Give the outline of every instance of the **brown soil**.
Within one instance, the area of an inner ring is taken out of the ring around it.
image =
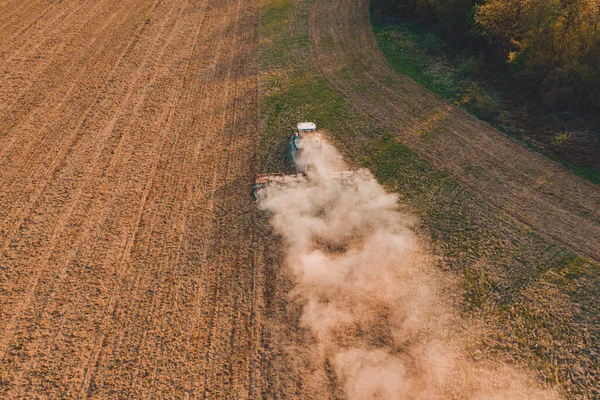
[[[347,98],[354,108],[372,117],[397,136],[419,154],[458,179],[480,196],[545,236],[596,260],[600,260],[600,187],[584,181],[555,163],[526,149],[491,127],[429,92],[410,79],[395,72],[387,63],[378,48],[369,23],[368,0],[317,0],[311,12],[310,27],[311,44],[314,62],[329,82]]]
[[[249,189],[255,177],[254,145],[258,137],[258,89],[257,85],[258,1],[73,0],[28,2],[10,0],[0,1],[0,267],[0,398],[157,398],[216,397],[259,398],[264,387],[263,349],[275,346],[261,336],[264,329],[264,269],[250,248],[257,239],[256,213]]]

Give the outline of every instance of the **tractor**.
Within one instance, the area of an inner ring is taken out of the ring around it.
[[[254,198],[258,201],[265,198],[267,194],[267,187],[272,186],[294,186],[307,183],[311,181],[327,182],[329,181],[348,182],[358,175],[365,176],[370,176],[370,171],[363,169],[346,169],[341,171],[330,168],[323,168],[318,172],[318,164],[323,165],[323,142],[321,134],[317,132],[315,123],[311,122],[302,122],[297,124],[296,129],[292,129],[291,146],[291,151],[297,168],[297,172],[287,174],[283,173],[265,174],[259,175],[256,180],[253,189]]]
[[[311,122],[302,122],[297,124],[296,130],[292,129],[292,136],[291,141],[292,151],[295,157],[308,148],[315,149],[321,149],[321,135],[317,132],[315,123]]]

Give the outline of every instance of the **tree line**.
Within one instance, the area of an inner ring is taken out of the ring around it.
[[[600,110],[600,0],[372,0],[375,14],[380,17],[396,17],[416,19],[423,23],[439,27],[454,46],[469,48],[488,63],[504,68],[515,76],[518,81],[539,95],[543,103],[557,110],[578,110],[592,112]]]

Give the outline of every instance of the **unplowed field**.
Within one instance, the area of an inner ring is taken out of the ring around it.
[[[554,163],[514,142],[491,127],[429,92],[410,79],[394,72],[378,49],[369,20],[369,0],[316,0],[311,12],[310,27],[311,46],[314,62],[329,82],[346,97],[356,110],[366,113],[392,132],[419,154],[467,185],[481,198],[490,202],[545,236],[596,260],[600,260],[600,187],[586,182]]]
[[[258,36],[258,0],[205,0],[95,0],[31,1],[1,0],[0,11],[0,398],[255,398],[260,397],[259,355],[261,316],[260,271],[250,247],[256,236],[254,206],[249,191],[254,175],[253,149],[258,135],[258,101],[256,51]]]

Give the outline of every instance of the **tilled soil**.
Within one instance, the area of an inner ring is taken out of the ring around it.
[[[310,35],[313,60],[330,84],[342,93],[357,110],[371,116],[419,154],[469,187],[482,199],[488,201],[545,236],[595,260],[600,259],[600,188],[584,181],[555,163],[511,140],[491,127],[426,90],[410,79],[395,72],[386,61],[377,46],[369,21],[368,0],[317,0],[312,8],[310,22]]]
[[[24,1],[0,0],[0,293],[0,398],[216,398],[220,397],[257,398],[264,389],[261,364],[262,341],[265,276],[259,258],[250,248],[257,239],[256,212],[249,192],[255,176],[254,147],[258,137],[258,97],[256,51],[258,39],[258,0],[178,0]]]

